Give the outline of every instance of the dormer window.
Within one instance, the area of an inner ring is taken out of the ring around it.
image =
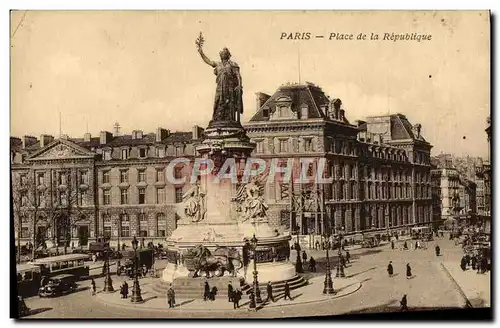
[[[105,150],[104,153],[104,160],[111,160],[112,158],[111,154],[111,150]]]
[[[302,106],[301,104],[301,119],[308,119],[309,117],[309,110],[307,104],[303,104]]]
[[[262,113],[263,117],[268,118],[269,116],[269,109],[265,108],[267,109],[263,109]]]
[[[176,156],[182,156],[184,153],[184,146],[182,145],[177,146],[175,147],[176,151]]]
[[[121,159],[124,160],[128,159],[129,152],[128,149],[122,149],[121,152]]]
[[[145,158],[147,154],[147,149],[143,148],[139,148],[139,157],[141,158]]]
[[[163,147],[157,147],[156,150],[156,157],[163,158],[165,157],[165,148]]]
[[[274,113],[272,115],[272,119],[290,119],[297,118],[297,115],[293,113],[292,108],[292,102],[291,98],[287,97],[281,97],[276,100],[276,105]]]

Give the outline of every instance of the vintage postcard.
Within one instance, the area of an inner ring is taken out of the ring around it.
[[[428,318],[441,314],[449,318],[491,319],[490,12],[486,11],[55,11],[13,10],[10,17],[11,103],[11,264],[13,317],[25,319],[174,318],[247,318],[362,317],[366,314],[383,314],[387,318]]]

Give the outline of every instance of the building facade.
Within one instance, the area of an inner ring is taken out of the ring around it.
[[[282,85],[272,96],[261,93],[257,93],[257,112],[244,126],[249,136],[256,145],[253,155],[267,161],[309,158],[313,160],[322,159],[327,163],[324,174],[334,182],[326,184],[285,182],[279,181],[266,184],[264,194],[269,207],[268,213],[270,225],[279,230],[314,238],[335,233],[342,229],[349,235],[367,231],[383,233],[408,228],[415,225],[430,225],[435,219],[432,206],[430,150],[432,146],[422,137],[420,124],[412,125],[404,115],[398,114],[370,117],[353,125],[349,122],[340,99],[331,99],[315,84]],[[195,145],[204,131],[195,125],[192,132],[173,132],[160,128],[154,133],[145,134],[138,130],[129,135],[120,135],[118,128],[113,133],[102,131],[98,138],[85,133],[84,138],[55,138],[43,136],[39,139],[33,137],[11,138],[11,150],[13,190],[23,175],[29,175],[38,183],[34,195],[42,188],[48,200],[35,210],[25,203],[22,209],[14,211],[14,222],[19,233],[15,236],[25,242],[30,241],[44,223],[48,226],[46,238],[56,244],[64,243],[68,240],[77,244],[85,233],[90,241],[103,237],[111,237],[111,244],[129,243],[134,235],[142,237],[147,241],[163,242],[177,226],[177,206],[186,188],[183,184],[173,185],[167,181],[167,174],[182,176],[187,168],[180,164],[170,168],[173,159],[180,157],[191,158],[195,157]],[[78,200],[67,213],[70,217],[63,226],[70,226],[70,233],[61,238],[62,232],[56,228],[62,220],[57,218],[52,222],[32,221],[28,216],[61,209],[60,197],[56,197],[65,187],[69,183]],[[318,170],[317,161],[312,161],[311,171]],[[60,178],[63,171],[70,179]]]
[[[315,84],[282,85],[272,96],[261,93],[257,94],[257,112],[245,126],[248,134],[257,145],[254,156],[269,160],[275,159],[285,161],[289,157],[324,158],[328,164],[326,174],[334,180],[331,185],[283,183],[268,184],[266,195],[270,207],[269,216],[274,224],[299,235],[328,235],[342,228],[346,234],[355,234],[360,232],[405,229],[414,225],[432,224],[432,207],[430,161],[430,150],[432,146],[422,137],[420,124],[412,125],[403,114],[399,114],[371,117],[354,125],[348,121],[340,99],[331,99]]]
[[[167,183],[168,166],[172,159],[180,157],[194,158],[193,140],[197,140],[203,131],[195,125],[192,132],[173,132],[158,127],[157,134],[144,134],[138,130],[129,135],[121,135],[104,131],[94,138],[88,133],[81,139],[72,139],[65,137],[58,139],[48,136],[41,136],[39,140],[33,137],[11,138],[11,149],[13,192],[13,203],[20,205],[14,207],[14,223],[16,227],[16,238],[20,237],[23,242],[32,241],[34,234],[41,234],[48,240],[48,246],[65,244],[67,239],[76,245],[81,241],[84,234],[89,241],[102,237],[111,237],[111,244],[129,244],[134,235],[142,237],[150,241],[161,242],[176,228],[176,203],[181,202],[184,189],[184,184],[174,185]],[[185,169],[181,164],[172,168],[172,174],[180,177]],[[26,177],[32,177],[32,186],[21,186]],[[62,226],[71,232],[64,234],[57,229]],[[20,200],[31,196],[37,201],[29,202]],[[60,194],[65,194],[68,200],[62,202]],[[65,218],[56,217],[58,212],[65,213]],[[35,216],[44,218],[39,220]]]

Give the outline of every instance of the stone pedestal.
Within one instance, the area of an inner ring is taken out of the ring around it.
[[[194,279],[190,273],[188,265],[184,266],[182,258],[187,251],[201,244],[212,252],[222,247],[235,248],[243,260],[248,248],[248,241],[255,235],[258,240],[256,251],[258,278],[264,285],[269,281],[275,282],[296,279],[295,268],[288,260],[290,235],[279,235],[277,231],[269,226],[266,217],[245,220],[237,210],[234,200],[237,189],[236,183],[241,180],[246,160],[250,155],[255,146],[246,135],[245,131],[239,122],[211,122],[205,131],[203,141],[195,147],[201,157],[212,160],[214,164],[214,169],[211,174],[201,176],[199,183],[203,198],[204,217],[195,223],[185,218],[179,221],[178,227],[167,240],[167,248],[170,253],[169,262],[162,275],[163,281],[176,283],[178,279],[185,280]],[[244,278],[248,284],[252,284],[253,261],[236,272],[237,277]],[[235,169],[232,179],[221,175],[229,172],[231,166]],[[227,273],[222,277],[208,279],[209,283],[213,279],[230,278]],[[227,165],[229,160],[236,165]]]

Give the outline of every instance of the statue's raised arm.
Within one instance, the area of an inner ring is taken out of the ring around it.
[[[197,47],[199,53],[204,62],[211,66],[215,68],[217,65],[217,63],[213,61],[210,60],[204,53],[202,49],[204,41],[204,39],[202,34],[200,31],[200,34],[198,38],[196,39],[195,43]]]

